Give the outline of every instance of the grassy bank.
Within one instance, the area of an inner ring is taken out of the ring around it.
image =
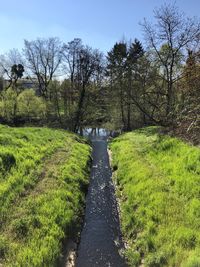
[[[120,200],[122,229],[127,245],[127,256],[131,266],[138,266],[142,263],[145,266],[158,267],[156,266],[193,267],[200,266],[200,149],[184,143],[177,139],[162,135],[157,134],[158,128],[151,127],[122,135],[111,143],[111,147],[113,160],[114,178],[117,184],[117,193]]]
[[[82,214],[88,180],[90,148],[83,140],[72,134],[65,131],[42,128],[11,128],[0,125],[0,263],[4,266],[55,266],[57,260],[61,252],[62,245],[62,241],[71,236],[76,227],[78,227],[80,215]]]

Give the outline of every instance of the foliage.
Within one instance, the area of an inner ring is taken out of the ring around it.
[[[45,103],[41,97],[36,96],[36,95],[33,89],[27,89],[19,93],[14,89],[11,87],[6,90],[2,91],[1,95],[0,106],[0,117],[1,117],[7,122],[12,122],[18,117],[22,117],[26,122],[26,120],[30,122],[31,120],[36,119],[42,119],[45,117],[46,113],[46,107]]]
[[[41,97],[36,96],[34,90],[32,89],[28,89],[21,92],[21,93],[18,97],[18,115],[28,119],[29,120],[31,120],[31,118],[35,118],[39,117],[40,118],[44,118],[46,114],[46,109],[45,104]]]
[[[199,226],[200,212],[199,189],[200,167],[200,149],[189,145],[175,138],[159,134],[158,127],[148,127],[129,133],[125,134],[115,139],[111,144],[113,159],[113,168],[116,169],[115,177],[118,189],[117,193],[120,200],[121,217],[123,233],[128,244],[127,256],[131,266],[140,266],[142,259],[144,262],[144,266],[199,266],[200,241]]]
[[[22,78],[24,72],[24,68],[22,64],[14,64],[11,68],[11,78],[15,80],[16,81],[21,78]]]
[[[199,143],[200,123],[199,89],[200,79],[199,73],[200,59],[199,45],[200,31],[200,21],[196,18],[190,18],[179,10],[175,4],[164,4],[154,10],[154,24],[145,19],[141,24],[146,42],[146,47],[137,39],[128,41],[124,40],[116,42],[106,56],[98,50],[84,44],[80,38],[64,43],[57,37],[45,38],[38,38],[32,41],[25,40],[22,55],[15,49],[4,55],[0,55],[0,73],[6,80],[2,82],[0,77],[0,92],[2,87],[7,88],[12,87],[16,92],[9,92],[11,99],[2,93],[0,104],[0,118],[2,122],[16,125],[37,122],[41,125],[51,125],[51,127],[61,127],[77,132],[83,127],[95,127],[108,125],[112,129],[127,131],[149,125],[159,125],[171,127],[175,134],[195,143]],[[26,108],[27,96],[16,98],[15,94],[19,95],[24,88],[33,88],[37,96],[44,100],[35,99],[32,103],[35,107]],[[29,76],[23,79],[25,73]],[[60,77],[65,78],[62,82]]]
[[[1,95],[0,96],[1,97],[0,102],[0,117],[2,117],[8,122],[12,122],[16,114],[15,110],[17,105],[17,93],[13,88],[9,88],[6,90],[2,91]]]
[[[61,252],[62,245],[62,241],[72,236],[80,222],[80,216],[83,212],[85,194],[88,183],[88,166],[90,149],[86,142],[78,137],[63,130],[53,130],[46,128],[13,128],[0,126],[0,219],[0,263],[4,266],[54,266]]]
[[[123,41],[123,42],[116,43],[107,56],[107,75],[109,79],[110,84],[109,86],[111,91],[109,97],[114,99],[110,105],[110,112],[114,114],[117,109],[117,119],[119,123],[124,130],[130,130],[133,124],[132,122],[132,116],[134,113],[134,109],[133,105],[138,87],[136,84],[138,73],[138,63],[140,59],[144,56],[144,51],[141,43],[136,39],[133,43],[129,44]]]
[[[178,87],[180,91],[180,96],[181,100],[178,109],[177,126],[176,130],[176,134],[184,138],[193,143],[198,144],[200,139],[200,93],[199,95],[200,77],[199,73],[200,67],[200,57],[199,53],[195,53],[192,51],[188,51],[188,57],[183,72],[184,78],[178,83]]]
[[[179,11],[175,4],[166,4],[166,3],[158,8],[154,9],[155,24],[153,25],[145,20],[142,26],[145,33],[146,40],[148,41],[148,45],[154,52],[157,58],[160,67],[163,71],[160,72],[165,88],[165,101],[163,104],[166,109],[166,123],[173,123],[175,115],[175,104],[176,93],[175,84],[182,74],[179,69],[181,61],[183,62],[188,47],[192,47],[194,49],[198,41],[200,29],[200,25],[199,21],[194,18],[190,18],[186,17],[186,15]]]

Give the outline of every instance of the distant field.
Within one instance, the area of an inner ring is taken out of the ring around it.
[[[127,245],[127,257],[131,266],[146,266],[155,267],[159,266],[190,267],[196,267],[200,266],[200,148],[190,146],[177,139],[157,134],[158,128],[150,127],[122,135],[111,143],[111,147],[113,160],[113,169],[116,171],[114,175],[117,185],[117,193],[120,200],[122,229]]]
[[[62,241],[71,236],[78,226],[83,209],[86,189],[88,184],[89,161],[90,155],[90,148],[83,140],[72,134],[65,131],[42,128],[11,128],[0,125],[0,265],[6,266],[35,266],[39,267],[50,266],[55,266],[57,260],[61,252],[62,245]]]

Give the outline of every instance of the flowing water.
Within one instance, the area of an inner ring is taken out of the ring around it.
[[[109,159],[107,149],[107,139],[108,131],[103,129],[95,130],[86,129],[83,135],[88,135],[91,140],[93,148],[93,162],[91,171],[90,184],[86,201],[86,206],[85,221],[81,236],[76,263],[76,267],[104,267],[108,266],[117,267],[123,267],[127,266],[121,254],[124,248],[120,228],[119,219],[116,200],[114,192],[114,186],[111,178],[112,176],[112,172],[109,163]]]

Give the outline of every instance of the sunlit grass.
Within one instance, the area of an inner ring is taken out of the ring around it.
[[[145,266],[174,266],[193,267],[200,266],[200,174],[200,149],[189,145],[177,139],[158,134],[158,128],[154,127],[149,127],[130,133],[125,134],[111,142],[111,147],[113,154],[113,166],[116,171],[115,176],[118,186],[118,195],[121,200],[121,217],[123,234],[128,243],[127,256],[131,266],[139,266],[142,260]]]
[[[39,267],[48,266],[55,266],[56,262],[60,255],[62,247],[62,241],[73,235],[80,223],[80,217],[83,211],[86,190],[88,182],[90,148],[83,140],[72,134],[65,131],[42,128],[12,128],[0,126],[0,216],[1,220],[0,235],[0,262],[5,266],[35,266]]]

